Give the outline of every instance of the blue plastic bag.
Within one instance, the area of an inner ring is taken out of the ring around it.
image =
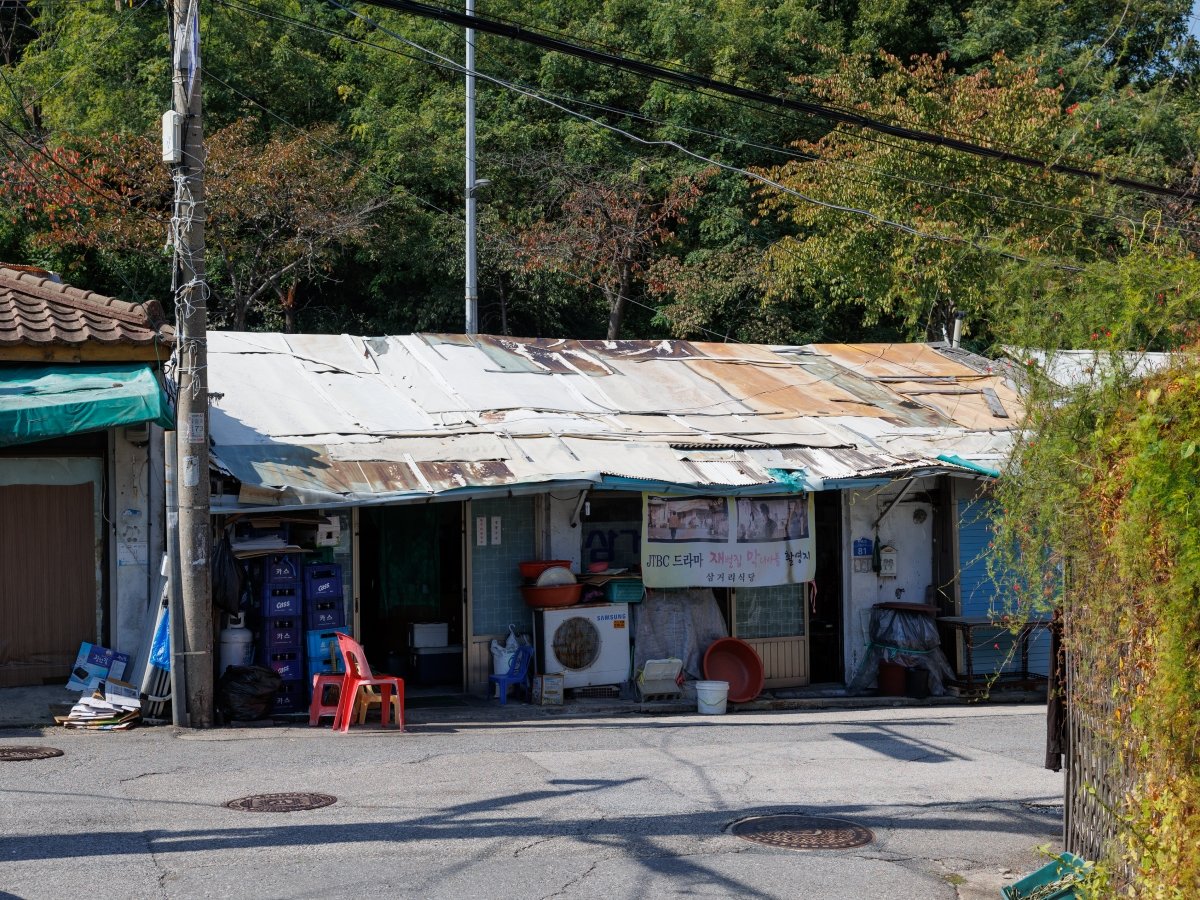
[[[169,610],[163,610],[163,614],[159,619],[152,643],[149,658],[150,663],[164,670],[170,671]]]

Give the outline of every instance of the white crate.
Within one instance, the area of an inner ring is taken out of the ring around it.
[[[448,643],[448,623],[414,623],[409,626],[409,645],[410,649],[437,647],[446,647]]]

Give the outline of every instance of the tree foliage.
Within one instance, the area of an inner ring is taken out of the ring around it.
[[[480,287],[484,330],[598,336],[608,333],[612,303],[596,303],[599,274],[583,265],[533,264],[517,251],[571,224],[553,200],[563,176],[530,177],[530,160],[544,161],[549,173],[606,172],[571,201],[620,218],[629,172],[650,172],[647,197],[666,198],[675,182],[696,184],[686,212],[644,248],[634,283],[638,301],[620,323],[625,336],[712,336],[772,341],[940,336],[949,315],[962,311],[979,346],[992,342],[998,317],[1007,313],[999,285],[1118,258],[1144,238],[1146,215],[1160,215],[1165,228],[1194,222],[1192,210],[1028,170],[831,126],[830,122],[706,95],[483,34],[479,36],[478,165],[492,184],[481,210]],[[484,11],[679,68],[767,91],[837,103],[884,119],[1177,185],[1196,175],[1196,45],[1186,37],[1187,0],[1087,0],[1065,6],[1045,0],[771,0],[495,2]],[[337,146],[333,171],[353,175],[360,202],[388,204],[388,214],[361,240],[330,243],[301,285],[295,327],[366,330],[455,329],[461,325],[463,144],[460,30],[367,7],[354,11],[293,0],[224,0],[203,6],[205,106],[209,134],[246,121],[258,147],[312,133]],[[74,152],[91,140],[151,134],[169,97],[166,16],[156,3],[31,0],[4,18],[6,56],[0,111],[9,165],[31,153],[16,135],[49,153]],[[37,218],[24,222],[12,205],[2,252],[54,265],[108,292],[160,293],[170,278],[159,235],[133,249],[48,241]],[[823,208],[742,175],[749,168],[813,199],[853,206],[933,237],[917,237],[865,217]],[[214,265],[216,308],[237,309],[233,277]],[[147,177],[133,192],[156,197],[159,176],[132,159],[126,167]],[[275,301],[268,315],[246,314],[249,326],[277,327],[282,319]],[[336,203],[340,192],[323,190],[314,203]],[[682,154],[669,140],[722,165]],[[1030,267],[1001,254],[1035,258]]]

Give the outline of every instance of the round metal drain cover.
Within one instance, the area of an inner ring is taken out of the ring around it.
[[[0,746],[0,761],[23,761],[45,759],[63,756],[63,751],[57,748],[42,746]]]
[[[854,823],[838,819],[791,814],[782,814],[747,818],[735,823],[730,830],[733,834],[746,840],[778,848],[798,850],[814,849],[837,850],[859,847],[872,842],[874,837],[870,830]]]
[[[228,808],[242,811],[261,812],[290,812],[317,809],[334,804],[337,798],[331,795],[311,792],[287,792],[256,795],[235,799],[224,804]]]

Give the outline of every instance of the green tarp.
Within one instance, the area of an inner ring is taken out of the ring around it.
[[[144,364],[113,364],[109,365],[31,365],[0,369],[0,446],[30,443],[62,436],[148,422],[167,428],[174,428],[174,417],[165,395],[150,367]]]

